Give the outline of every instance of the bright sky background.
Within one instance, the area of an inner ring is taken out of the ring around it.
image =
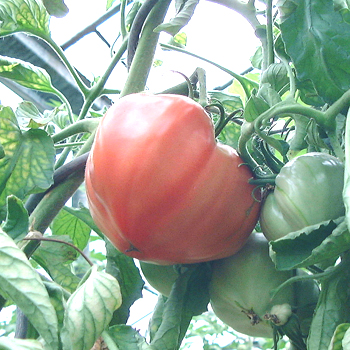
[[[202,0],[197,7],[191,22],[182,31],[188,35],[187,50],[211,60],[237,73],[242,72],[250,66],[249,58],[253,55],[259,44],[252,28],[246,20],[231,10],[208,1]],[[188,76],[192,74],[197,66],[206,69],[208,90],[223,84],[232,79],[229,75],[212,66],[201,61],[180,53],[158,50],[155,58],[164,61],[163,65],[152,69],[148,86],[151,91],[160,91],[183,81],[182,76],[170,72],[174,70],[179,71]],[[53,39],[61,45],[98,18],[105,12],[106,0],[65,0],[66,4],[70,10],[69,14],[63,19],[52,18],[50,25]],[[92,80],[102,74],[110,61],[110,49],[98,38],[96,34],[92,33],[73,46],[67,49],[66,54],[68,58],[88,79]],[[157,298],[148,292],[146,298],[134,304],[130,321],[130,325],[152,311]],[[118,33],[119,21],[119,15],[117,14],[98,28],[111,44]],[[9,92],[0,84],[1,103],[15,108],[20,99]],[[125,68],[120,64],[108,83],[108,88],[122,88],[122,83],[120,76],[125,77]],[[136,328],[146,330],[150,317],[148,317],[134,325]],[[170,36],[164,33],[161,37],[161,42],[167,43]],[[173,1],[171,8],[173,17],[175,9]]]

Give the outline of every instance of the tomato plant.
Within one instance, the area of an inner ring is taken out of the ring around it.
[[[324,153],[311,152],[295,158],[283,166],[276,178],[274,191],[269,194],[264,202],[260,217],[260,224],[263,231],[268,240],[274,240],[282,237],[291,232],[301,230],[307,226],[313,225],[327,220],[336,219],[344,215],[345,210],[342,198],[344,171],[344,166],[337,158]]]
[[[122,98],[108,111],[98,127],[94,144],[87,162],[85,179],[91,214],[99,227],[119,250],[130,256],[142,260],[168,264],[175,263],[195,263],[228,256],[240,249],[255,226],[258,216],[260,204],[253,196],[254,186],[247,183],[253,175],[235,151],[230,147],[215,142],[214,129],[210,118],[201,106],[187,97],[175,95],[165,95],[133,94]]]
[[[267,1],[212,0],[211,7],[229,15],[229,24],[236,22],[234,12],[245,19],[260,43],[243,73],[238,74],[235,62],[242,52],[237,40],[244,30],[225,32],[222,18],[211,13],[212,30],[219,40],[207,40],[199,24],[196,33],[204,40],[202,56],[187,47],[186,31],[194,15],[201,17],[198,7],[209,3],[189,0],[106,1],[108,11],[62,46],[50,35],[54,16],[65,16],[71,5],[60,0],[1,0],[0,5],[0,80],[26,100],[11,107],[3,94],[0,109],[0,308],[11,313],[14,306],[18,309],[16,321],[1,323],[0,348],[22,349],[69,350],[114,349],[171,350],[180,349],[192,318],[206,312],[211,300],[215,313],[233,328],[253,335],[272,336],[275,350],[285,345],[279,336],[286,334],[295,349],[332,350],[348,342],[350,318],[350,184],[350,123],[348,118],[350,102],[350,26],[348,1],[287,0]],[[94,81],[88,81],[76,67],[88,57],[95,57],[103,51],[91,44],[85,54],[81,49],[65,51],[79,37],[90,44],[94,32],[106,45],[109,65],[94,64]],[[178,84],[166,81],[167,90],[153,82],[162,60],[178,71],[168,57],[182,57],[193,57],[199,66],[188,73],[188,65],[175,76],[183,80]],[[137,331],[130,318],[149,304],[144,284],[147,280],[161,292],[149,323],[149,331]],[[220,86],[214,86],[210,79],[220,70],[228,79]],[[107,32],[101,24],[108,17],[114,28]],[[68,57],[71,52],[82,54],[73,64]],[[170,34],[172,45],[165,43],[161,31]],[[140,263],[142,276],[137,259],[143,259],[155,264]],[[209,53],[220,57],[214,62],[209,59]],[[216,70],[202,68],[202,62]],[[213,45],[224,40],[220,48]],[[269,242],[261,237],[263,230]],[[247,315],[257,324],[252,326]],[[309,309],[302,301],[310,301]],[[174,19],[170,9],[175,7]]]

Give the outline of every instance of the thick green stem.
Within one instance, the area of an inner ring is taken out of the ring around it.
[[[127,39],[125,39],[118,50],[113,57],[113,58],[102,77],[98,81],[91,89],[82,107],[81,111],[79,115],[78,120],[84,119],[90,108],[96,99],[98,97],[99,97],[104,90],[104,87],[107,81],[110,76],[116,65],[120,60],[125,52],[127,47]]]
[[[84,83],[78,74],[65,55],[64,52],[59,45],[58,45],[49,37],[47,38],[44,38],[45,40],[55,51],[68,70],[78,86],[83,95],[85,96],[89,93],[89,89]]]
[[[272,7],[272,0],[268,0],[267,3],[266,13],[267,21],[267,63],[266,65],[268,66],[274,63],[274,49],[273,28]]]
[[[350,90],[348,90],[335,102],[324,112],[325,116],[326,122],[332,125],[335,121],[336,116],[344,110],[349,108],[350,100]]]
[[[153,61],[154,55],[160,34],[153,31],[158,25],[162,23],[172,0],[162,0],[157,3],[150,13],[146,21],[132,62],[127,80],[121,93],[121,97],[128,94],[140,92],[144,90],[146,83]]]
[[[100,121],[100,119],[86,119],[77,122],[71,125],[64,129],[60,132],[52,136],[53,142],[56,143],[61,141],[71,136],[81,133],[93,133],[94,131],[97,127]]]

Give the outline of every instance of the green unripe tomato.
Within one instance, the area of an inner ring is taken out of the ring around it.
[[[269,338],[273,336],[273,331],[268,321],[264,320],[265,314],[270,313],[274,306],[288,304],[293,308],[298,306],[299,318],[303,332],[307,335],[309,322],[313,313],[313,308],[316,304],[318,296],[318,288],[314,281],[309,280],[287,286],[271,301],[271,292],[293,275],[293,271],[277,271],[269,255],[268,241],[260,232],[251,235],[244,248],[231,257],[219,260],[213,262],[212,279],[210,285],[210,291],[211,305],[218,318],[238,332],[251,336]],[[310,308],[305,307],[310,304],[314,306]],[[303,273],[300,269],[296,274]]]
[[[269,193],[263,204],[260,216],[260,223],[262,231],[268,240],[275,240],[282,237],[291,232],[297,231],[311,225],[317,224],[323,221],[334,219],[344,215],[345,211],[342,197],[344,170],[343,164],[336,158],[330,155],[324,153],[312,152],[296,157],[285,165],[277,176],[274,192]]]
[[[159,265],[140,261],[140,266],[143,274],[149,284],[156,290],[161,294],[168,297],[171,291],[173,283],[177,280],[178,274],[175,269],[174,265]]]

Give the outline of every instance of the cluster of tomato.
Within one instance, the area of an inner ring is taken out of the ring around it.
[[[335,158],[327,154],[309,153],[295,158],[284,166],[276,178],[274,190],[262,199],[258,188],[248,182],[254,175],[234,149],[216,142],[212,121],[204,109],[190,98],[174,95],[133,94],[122,98],[110,108],[100,123],[86,167],[86,187],[92,216],[101,230],[119,250],[132,257],[140,260],[143,272],[150,284],[167,296],[177,275],[171,264],[187,264],[212,261],[212,279],[210,285],[211,305],[216,315],[237,331],[253,336],[272,337],[272,330],[264,316],[275,305],[295,305],[300,302],[308,304],[317,300],[317,287],[313,282],[307,283],[301,288],[290,287],[271,301],[269,292],[291,277],[292,271],[277,271],[269,256],[268,240],[274,240],[310,225],[341,216],[345,213],[341,198],[343,175],[343,165]],[[258,220],[263,234],[253,232]],[[306,315],[305,319],[312,316],[311,310]],[[328,203],[323,208],[319,203]]]

